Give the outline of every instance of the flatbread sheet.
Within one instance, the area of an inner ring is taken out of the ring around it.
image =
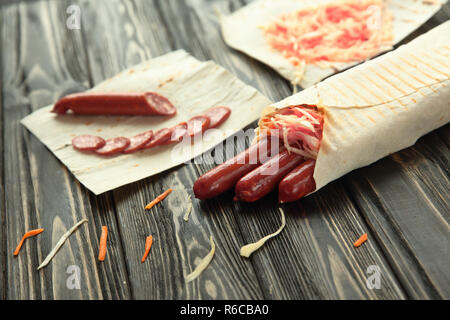
[[[355,169],[368,165],[390,154],[413,145],[421,136],[450,122],[450,21],[448,21],[394,51],[334,76],[297,94],[276,103],[264,110],[263,114],[273,112],[277,109],[299,104],[313,104],[323,111],[325,121],[322,141],[316,162],[314,176],[317,191],[328,183]]]
[[[177,107],[177,115],[169,119],[158,117],[134,116],[91,116],[57,115],[50,112],[53,106],[47,106],[22,119],[22,124],[29,130],[61,160],[80,182],[96,195],[159,173],[178,165],[182,164],[210,149],[234,133],[256,120],[263,108],[272,103],[255,89],[243,83],[225,69],[210,61],[206,62],[199,61],[184,51],[180,50],[149,60],[131,68],[97,85],[91,91],[104,92],[137,92],[154,91],[168,98]],[[161,128],[168,128],[199,114],[212,107],[222,105],[232,109],[231,117],[219,127],[220,131],[213,132],[204,136],[203,143],[187,144],[182,143],[140,151],[132,154],[124,154],[108,157],[76,151],[71,144],[73,137],[83,134],[99,135],[104,138],[123,136],[130,137],[150,129],[155,131]]]
[[[260,27],[271,21],[281,14],[292,12],[301,9],[315,6],[336,0],[257,0],[227,16],[221,16],[221,26],[224,39],[229,46],[244,53],[268,65],[289,81],[294,82],[297,76],[295,67],[277,51],[269,46]],[[393,45],[399,42],[419,27],[438,11],[446,0],[439,1],[421,0],[387,0],[387,6],[393,17],[392,26],[394,38]],[[299,84],[302,88],[307,88],[317,83],[321,80],[337,72],[357,64],[358,63],[335,63],[329,68],[322,68],[307,63],[303,77]],[[389,47],[380,48],[380,53],[392,49]]]

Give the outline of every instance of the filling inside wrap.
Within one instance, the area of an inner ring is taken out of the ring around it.
[[[277,136],[284,147],[291,153],[297,154],[307,159],[316,159],[318,155],[321,144],[323,134],[324,120],[323,112],[318,109],[316,105],[309,105],[304,104],[288,106],[284,108],[271,110],[260,118],[258,133],[259,139],[266,135],[273,136]]]
[[[283,143],[287,150],[300,155],[306,158],[316,159],[322,138],[324,119],[322,112],[318,110],[316,106],[310,105],[298,105],[287,107],[265,115],[261,118],[259,126],[260,133],[267,132],[268,135],[277,135]]]

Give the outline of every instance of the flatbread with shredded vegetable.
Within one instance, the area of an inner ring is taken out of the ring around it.
[[[227,44],[270,66],[295,85],[305,88],[309,87],[324,78],[390,49],[425,22],[441,8],[442,2],[425,3],[413,0],[301,0],[257,0],[229,15],[221,18],[221,26],[224,39]]]
[[[189,274],[185,277],[186,282],[190,282],[194,280],[199,277],[201,273],[205,270],[213,258],[214,257],[215,249],[215,244],[213,240],[212,236],[210,236],[211,251],[205,256],[197,266],[193,272]]]
[[[247,258],[253,253],[259,249],[264,245],[267,240],[276,236],[284,229],[285,225],[286,224],[284,211],[280,208],[279,209],[281,213],[281,225],[279,229],[275,232],[264,237],[258,241],[241,247],[240,251],[240,255]]]

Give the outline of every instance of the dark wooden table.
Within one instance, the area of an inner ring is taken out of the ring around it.
[[[160,0],[111,1],[52,0],[16,2],[7,0],[1,8],[1,109],[0,236],[0,294],[3,299],[406,299],[450,299],[449,190],[449,125],[422,137],[414,147],[401,151],[368,167],[354,171],[300,202],[282,205],[287,221],[286,229],[248,259],[239,256],[239,247],[276,230],[281,222],[275,194],[253,205],[232,202],[232,192],[210,201],[194,201],[190,221],[183,222],[185,201],[196,178],[213,165],[183,165],[161,174],[96,197],[79,184],[61,163],[32,135],[18,123],[27,114],[51,103],[69,92],[84,90],[124,69],[143,60],[182,48],[201,60],[214,60],[275,101],[290,95],[291,89],[288,83],[266,66],[226,46],[219,31],[217,10],[227,14],[246,4],[246,0]],[[83,218],[90,221],[75,232],[47,268],[37,271],[37,267],[64,231]],[[198,280],[185,284],[184,277],[210,249],[208,238],[212,234],[218,248],[211,264]],[[178,195],[168,198],[150,213],[142,211],[142,206],[169,187],[177,188]],[[450,15],[450,6],[446,5],[442,10],[403,43],[447,20]],[[66,28],[67,8],[73,3],[81,8],[81,31]],[[103,264],[96,261],[102,224],[110,229],[107,257]],[[45,232],[26,242],[18,258],[13,257],[12,252],[25,231],[39,227],[45,228]],[[141,264],[144,238],[152,233],[155,240],[148,262]],[[366,283],[373,265],[379,268],[381,278],[380,289],[369,288]],[[73,265],[80,269],[80,290],[67,285]],[[352,247],[353,241],[366,231],[369,236],[368,242],[358,249]],[[237,148],[243,150],[246,142],[239,140]]]

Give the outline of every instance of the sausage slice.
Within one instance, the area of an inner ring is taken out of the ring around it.
[[[75,137],[72,141],[72,146],[76,149],[82,151],[93,151],[98,149],[104,146],[106,142],[103,138],[97,136],[91,135],[82,135]]]
[[[152,139],[153,135],[153,131],[149,130],[149,131],[144,132],[135,136],[130,138],[130,143],[127,148],[122,151],[124,153],[131,153],[135,152],[139,150],[144,146]]]
[[[130,143],[129,139],[125,137],[119,137],[115,138],[106,140],[106,143],[102,148],[95,150],[96,153],[102,155],[111,155],[119,153],[126,149]]]
[[[213,128],[217,127],[222,124],[222,123],[228,119],[231,113],[231,109],[227,107],[223,106],[217,106],[219,107],[214,107],[208,110],[204,115],[205,116],[206,116],[210,119],[209,128]]]

